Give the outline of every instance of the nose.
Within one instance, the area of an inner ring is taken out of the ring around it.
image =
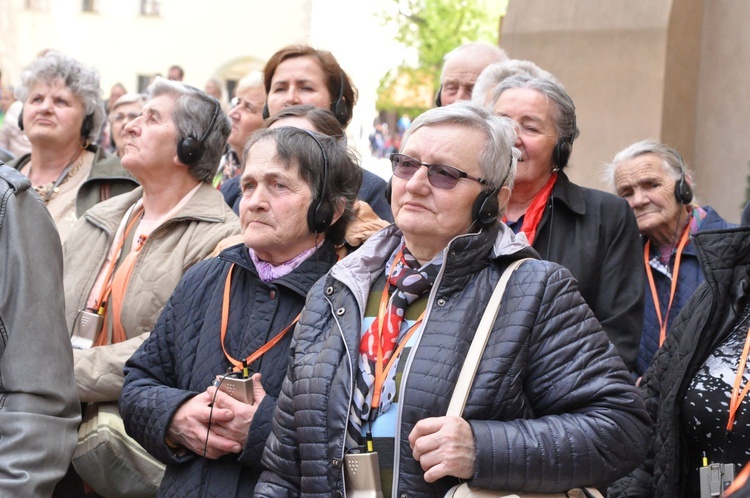
[[[430,185],[429,185],[428,168],[424,166],[421,166],[407,182],[406,187],[406,191],[420,195],[427,195],[429,192]]]
[[[461,85],[456,95],[456,101],[471,100],[472,94],[472,87],[465,86]]]
[[[44,98],[39,106],[39,112],[47,112],[51,111],[52,107],[52,99],[48,98]]]
[[[135,135],[139,134],[140,130],[140,123],[144,116],[139,116],[127,122],[126,123],[123,128],[123,133],[127,135]]]
[[[638,188],[636,188],[633,193],[630,199],[631,208],[637,208],[646,205],[649,201],[648,197],[644,194],[642,190]]]
[[[236,121],[235,122],[240,120],[239,111],[239,104],[230,109],[229,116],[232,120],[232,121]]]
[[[285,99],[284,100],[285,106],[297,105],[301,103],[297,90],[293,87],[290,87],[287,91],[285,95]]]

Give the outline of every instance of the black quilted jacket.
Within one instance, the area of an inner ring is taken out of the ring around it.
[[[698,478],[696,470],[697,462],[689,462],[687,458],[679,410],[684,395],[696,372],[714,350],[733,330],[737,317],[750,297],[750,228],[715,230],[697,233],[692,239],[705,279],[675,319],[664,345],[657,353],[642,382],[642,389],[649,413],[655,422],[655,435],[647,459],[640,467],[611,487],[608,493],[609,497],[654,497],[658,498],[689,497],[688,483]]]
[[[579,293],[570,272],[551,262],[526,261],[511,278],[464,413],[474,432],[477,455],[472,485],[499,489],[548,492],[584,485],[603,485],[636,468],[646,453],[650,425],[643,403],[623,363]],[[394,224],[372,236],[359,250],[337,264],[312,290],[292,343],[293,365],[284,383],[263,460],[267,468],[256,487],[256,497],[308,496],[329,497],[343,494],[342,457],[364,306],[370,287],[402,238]],[[413,459],[407,436],[419,419],[444,415],[472,336],[500,274],[511,260],[536,254],[524,243],[518,242],[504,224],[489,231],[456,237],[445,251],[445,262],[430,295],[422,334],[404,369],[400,394],[400,427],[396,443],[394,496],[441,497],[458,479],[445,478],[431,485],[425,482],[419,464]]]
[[[270,428],[270,421],[287,367],[291,333],[250,366],[251,373],[260,372],[266,395],[255,414],[247,442],[241,454],[226,456],[218,460],[207,460],[194,454],[177,458],[164,443],[167,428],[175,412],[187,399],[205,390],[217,374],[223,374],[231,365],[222,351],[220,339],[221,302],[225,279],[231,263],[235,263],[232,280],[228,333],[225,344],[230,355],[237,359],[245,358],[262,346],[293,320],[303,307],[305,296],[315,281],[333,266],[337,256],[327,242],[317,257],[312,256],[287,276],[268,283],[260,280],[245,246],[241,244],[223,251],[219,257],[197,264],[185,274],[157,322],[153,332],[125,365],[126,378],[119,405],[128,433],[153,455],[168,466],[159,492],[160,496],[195,496],[220,497],[249,496],[260,472],[260,459]]]

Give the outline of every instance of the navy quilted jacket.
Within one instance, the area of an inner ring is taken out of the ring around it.
[[[640,467],[611,487],[607,496],[621,498],[630,497],[668,498],[689,496],[688,483],[697,477],[697,462],[688,461],[679,407],[695,374],[715,348],[719,346],[733,330],[738,316],[750,294],[750,227],[698,232],[692,239],[706,280],[695,292],[676,319],[663,346],[656,354],[642,381],[642,388],[648,411],[655,424],[654,438],[647,458]]]
[[[245,358],[262,346],[293,320],[301,310],[307,293],[315,281],[327,271],[337,259],[331,245],[326,243],[317,258],[313,255],[287,276],[268,283],[260,280],[245,246],[241,244],[227,249],[218,257],[198,263],[186,273],[160,316],[152,333],[125,365],[126,378],[120,399],[120,409],[128,433],[153,455],[168,466],[159,492],[159,496],[214,496],[219,497],[246,496],[251,492],[260,473],[260,459],[270,428],[270,421],[287,367],[291,333],[250,366],[251,373],[260,372],[266,395],[255,414],[247,442],[241,454],[225,456],[217,460],[208,460],[194,454],[178,457],[164,444],[167,428],[175,412],[186,400],[205,390],[217,374],[222,374],[231,366],[221,348],[220,334],[221,306],[224,283],[231,263],[236,263],[232,278],[230,312],[225,345],[229,354],[236,359]]]
[[[623,362],[578,292],[575,281],[567,270],[553,262],[527,261],[512,276],[480,366],[464,414],[473,429],[477,454],[472,485],[498,489],[546,492],[566,490],[576,486],[606,484],[635,468],[645,455],[651,427],[643,403]],[[292,342],[293,363],[283,386],[263,460],[267,468],[256,487],[256,497],[339,496],[344,492],[342,458],[364,307],[371,284],[382,272],[387,258],[402,240],[398,229],[393,225],[372,236],[360,249],[337,264],[312,290]],[[431,485],[425,482],[420,464],[412,456],[407,437],[418,420],[444,415],[472,337],[500,274],[510,261],[537,254],[499,223],[492,230],[456,237],[445,250],[445,262],[429,296],[423,331],[409,358],[402,376],[394,468],[394,496],[440,497],[459,480],[446,477]]]
[[[668,319],[668,328],[698,286],[704,279],[692,242],[688,242],[683,251],[678,276],[678,283]],[[659,349],[660,326],[658,321],[650,287],[647,280],[643,328],[637,362],[636,374],[641,377],[648,367],[655,353]],[[666,313],[671,289],[671,279],[659,271],[652,271],[663,318]],[[699,231],[729,228],[734,226],[723,219],[712,207],[704,207],[707,214],[700,226]],[[652,247],[650,257],[656,254],[657,248]],[[672,255],[672,264],[675,259]]]

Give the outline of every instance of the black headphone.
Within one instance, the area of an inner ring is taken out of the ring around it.
[[[202,136],[198,139],[189,136],[181,138],[177,145],[177,155],[179,160],[186,165],[191,165],[200,160],[205,150],[204,143],[213,128],[221,109],[220,105],[217,101],[212,103],[214,104],[214,110],[210,121]]]
[[[443,84],[441,83],[437,91],[437,93],[435,99],[435,103],[436,107],[442,107],[441,92],[442,94]]]
[[[92,133],[93,129],[93,124],[94,114],[90,113],[84,117],[81,127],[80,133],[82,138],[86,138]],[[23,120],[23,107],[19,113],[18,120],[18,126],[21,131],[25,130],[24,129]]]
[[[680,171],[680,179],[675,183],[674,192],[676,200],[683,205],[689,205],[693,198],[693,191],[686,179],[686,172],[683,160],[680,154],[675,149],[674,151],[679,161]]]
[[[557,141],[552,155],[553,162],[558,169],[563,169],[567,164],[572,152],[572,137],[560,137]]]
[[[307,215],[307,222],[310,232],[315,233],[322,233],[326,231],[332,223],[334,211],[333,207],[327,198],[327,188],[329,172],[329,164],[327,155],[322,144],[312,131],[304,129],[297,129],[309,135],[313,139],[320,149],[323,160],[323,174],[322,181],[319,185],[317,196],[312,199]]]
[[[344,90],[344,73],[342,69],[340,73],[340,87],[337,99],[331,103],[330,111],[331,111],[342,126],[345,124],[348,112],[346,101],[343,96]],[[270,113],[268,107],[268,102],[267,98],[262,110],[262,116],[264,120],[270,118]]]

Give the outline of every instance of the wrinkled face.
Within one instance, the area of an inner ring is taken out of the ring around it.
[[[648,153],[617,164],[614,177],[615,188],[617,195],[627,200],[637,220],[639,231],[643,234],[653,238],[660,230],[673,231],[677,225],[682,206],[677,200],[674,193],[676,180],[668,173],[660,157],[655,154]]]
[[[468,232],[472,224],[472,205],[484,187],[476,181],[463,178],[450,190],[436,188],[429,183],[427,167],[420,167],[409,180],[392,176],[392,210],[396,224],[402,231],[407,242],[407,247],[414,252],[417,248],[426,249],[434,254],[446,246],[452,238]],[[477,158],[477,151],[482,149],[486,140],[481,132],[464,126],[452,124],[422,127],[413,132],[401,152],[424,163],[453,166],[475,177],[484,177]]]
[[[262,85],[247,90],[242,94],[237,96],[237,104],[230,110],[229,115],[232,125],[231,131],[228,140],[229,144],[238,156],[241,156],[245,143],[252,133],[263,125],[262,109],[265,99],[265,91]]]
[[[254,250],[261,260],[276,263],[282,263],[290,260],[305,250],[315,246],[315,236],[307,227],[307,212],[312,200],[312,192],[310,188],[300,176],[298,165],[294,163],[288,167],[277,158],[275,140],[269,138],[257,142],[249,149],[245,169],[241,178],[241,185],[243,193],[239,209],[245,244]]]
[[[324,109],[330,109],[332,99],[326,84],[326,76],[316,59],[311,56],[302,56],[287,59],[280,63],[273,74],[270,91],[267,97],[269,114],[273,115],[283,108],[295,105],[309,104]]]
[[[31,89],[23,107],[23,117],[24,131],[32,144],[52,144],[63,145],[80,142],[81,138],[81,128],[85,113],[84,104],[67,87],[62,79],[58,79],[50,83],[38,82]]]
[[[117,107],[110,113],[109,118],[111,126],[111,135],[115,143],[119,155],[122,156],[123,152],[128,136],[125,132],[125,126],[140,115],[142,107],[141,102],[133,102],[135,103],[122,104]]]
[[[457,101],[466,100],[470,100],[475,83],[479,75],[482,71],[490,62],[486,58],[469,56],[464,57],[458,56],[448,60],[445,64],[443,72],[442,87],[440,96],[442,105],[445,106]]]
[[[518,187],[545,181],[553,168],[553,152],[558,138],[549,101],[542,93],[536,90],[525,88],[515,88],[504,91],[500,96],[494,108],[494,115],[509,117],[517,123],[517,138],[515,146],[520,149],[522,155],[518,162],[515,184]]]
[[[161,95],[148,101],[143,107],[141,115],[127,124],[123,130],[127,136],[122,161],[122,165],[138,179],[142,181],[151,174],[156,173],[163,168],[170,168],[179,163],[176,153],[177,131],[172,116],[175,105],[175,99],[168,95]]]

